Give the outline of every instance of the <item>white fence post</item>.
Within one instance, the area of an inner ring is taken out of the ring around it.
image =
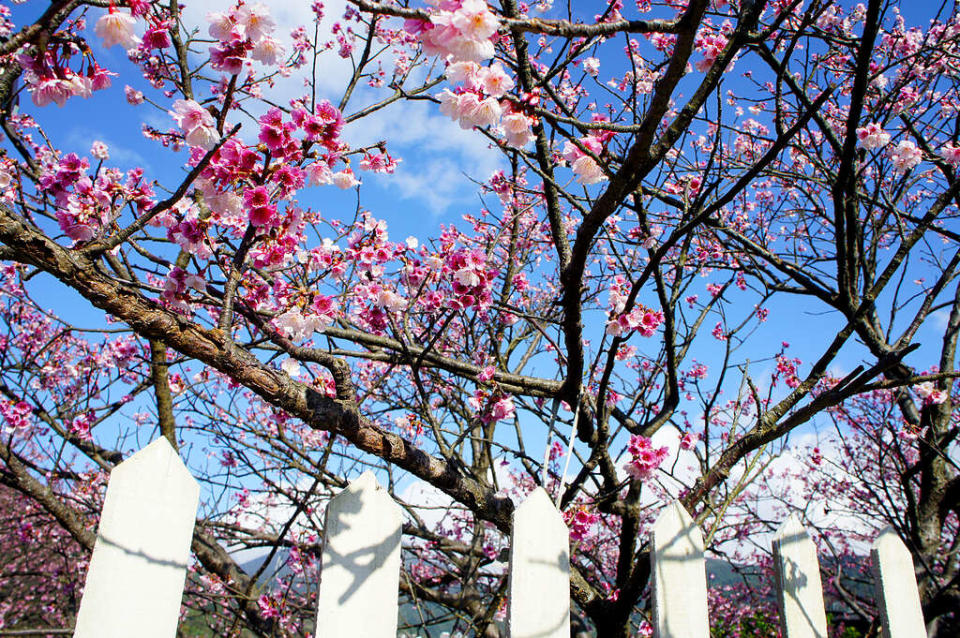
[[[159,439],[114,468],[111,474],[74,632],[74,638],[172,638],[176,633],[200,488],[165,437]],[[319,638],[394,638],[397,632],[402,520],[400,507],[367,471],[329,502],[327,507],[315,636]],[[537,487],[514,512],[509,575],[509,635],[513,638],[570,638],[570,582],[569,531],[546,491]],[[662,511],[653,527],[651,559],[655,637],[659,638],[709,638],[709,624],[703,535],[679,501],[674,501]],[[794,514],[779,528],[773,542],[782,631],[785,638],[827,638],[827,626],[816,546]],[[884,638],[924,638],[925,628],[911,554],[891,527],[880,533],[871,550]]]
[[[816,546],[796,515],[791,515],[782,525],[773,539],[773,545],[782,631],[785,638],[827,638],[827,626]]]
[[[168,638],[175,637],[199,498],[199,487],[167,440],[161,437],[114,468],[111,473],[74,632],[74,638]]]
[[[709,638],[706,577],[704,557],[704,544],[701,531],[679,501],[675,501],[664,509],[654,525],[651,557],[653,574],[655,633],[656,638]]]
[[[570,638],[570,599],[569,532],[560,513],[544,490],[538,486],[514,512],[510,559],[509,590],[509,638]]]
[[[315,635],[321,638],[343,638],[355,636],[366,638],[395,638],[397,630],[399,577],[401,562],[401,508],[378,483],[372,472],[367,471],[329,502],[326,513],[316,629]]]
[[[871,553],[875,578],[876,595],[881,614],[884,638],[925,638],[926,632],[911,554],[892,527],[887,527],[880,534],[872,546]]]

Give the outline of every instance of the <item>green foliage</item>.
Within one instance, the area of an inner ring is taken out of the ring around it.
[[[715,625],[711,627],[711,638],[779,638],[779,627],[775,619],[771,618],[762,611],[758,610],[751,614],[742,616],[737,620],[736,625],[724,624]]]

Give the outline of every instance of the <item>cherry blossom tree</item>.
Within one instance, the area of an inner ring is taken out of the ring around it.
[[[603,637],[649,635],[648,531],[661,506],[677,497],[703,527],[714,555],[767,570],[770,562],[745,550],[800,502],[783,490],[784,478],[799,477],[805,494],[843,504],[862,524],[843,529],[821,525],[820,540],[841,567],[882,525],[892,522],[914,552],[931,634],[952,635],[958,590],[956,543],[958,484],[953,386],[960,307],[957,284],[960,141],[956,63],[960,17],[953,3],[920,9],[882,0],[858,4],[817,0],[681,0],[567,4],[472,0],[314,2],[290,34],[266,5],[240,0],[203,15],[175,2],[59,0],[43,8],[0,5],[0,188],[0,316],[1,497],[22,503],[55,538],[46,547],[76,569],[69,583],[44,571],[16,581],[21,586],[77,591],[109,470],[156,435],[168,438],[204,487],[181,626],[222,635],[301,636],[311,632],[325,500],[365,469],[373,469],[405,508],[404,625],[501,636],[507,582],[502,564],[515,503],[538,485],[554,496],[571,530],[574,631]],[[373,195],[419,165],[415,147],[462,130],[485,146],[500,168],[474,178],[480,203],[435,223],[418,206]],[[132,115],[151,162],[124,168],[103,141],[77,150],[63,124],[91,103]],[[747,578],[744,588],[718,587],[711,594],[719,636],[773,631],[763,583]],[[827,589],[840,608],[832,630],[875,629],[874,613],[839,571]],[[792,469],[782,467],[799,432],[834,427],[831,456],[811,447]],[[4,610],[3,621],[19,626],[40,621],[26,605]],[[389,120],[394,138],[368,139],[367,124]],[[389,232],[411,218],[421,234],[398,242]],[[409,108],[429,113],[431,130],[413,130]]]

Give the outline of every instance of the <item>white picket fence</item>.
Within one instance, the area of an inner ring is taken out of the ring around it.
[[[109,482],[74,634],[78,638],[170,638],[175,637],[200,488],[165,438],[160,438],[115,468]],[[321,638],[396,638],[402,514],[399,507],[368,471],[328,503],[315,635]],[[545,491],[538,488],[515,510],[511,543],[508,623],[511,638],[569,638],[569,539],[564,520]],[[652,546],[655,634],[658,638],[709,638],[703,535],[679,501],[665,508],[652,529]],[[826,638],[828,633],[815,545],[796,517],[789,518],[780,529],[773,542],[783,634],[785,638]],[[926,635],[911,556],[895,532],[889,529],[881,534],[871,550],[885,638],[921,638]]]

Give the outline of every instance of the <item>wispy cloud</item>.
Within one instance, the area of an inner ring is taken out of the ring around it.
[[[104,132],[84,127],[76,127],[69,132],[65,140],[65,146],[80,154],[89,154],[92,143],[99,140],[108,146],[110,158],[105,164],[123,169],[137,167],[142,167],[149,172],[151,169],[150,163],[144,155],[132,147],[118,142]]]
[[[345,134],[354,145],[367,145],[386,139],[390,152],[403,160],[394,175],[379,181],[386,189],[396,191],[402,199],[421,200],[432,215],[439,216],[457,205],[477,205],[476,186],[470,179],[484,180],[502,165],[501,155],[480,135],[474,131],[463,131],[456,123],[441,115],[432,102],[399,103],[395,109],[376,113]]]

